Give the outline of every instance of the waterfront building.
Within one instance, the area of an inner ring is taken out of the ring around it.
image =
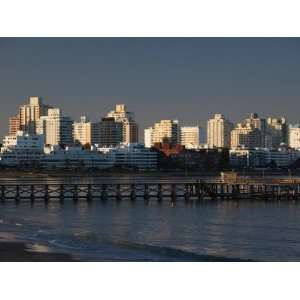
[[[251,113],[249,118],[246,118],[243,124],[247,127],[253,127],[254,129],[258,129],[260,133],[260,142],[259,147],[266,147],[266,141],[267,127],[267,123],[266,119],[262,118],[261,119],[257,113]]]
[[[300,151],[296,151],[292,149],[285,147],[281,147],[277,149],[260,148],[250,149],[231,149],[229,154],[230,158],[230,164],[232,167],[255,168],[263,167],[284,168],[289,167],[293,163],[300,158]]]
[[[114,161],[114,166],[124,168],[143,170],[157,170],[158,157],[157,152],[151,149],[147,148],[140,144],[124,144],[124,143],[114,147],[103,147],[97,148],[101,153],[110,155],[112,161]]]
[[[270,117],[268,118],[267,119],[267,129],[266,134],[265,147],[269,148],[273,148],[275,149],[279,147],[282,143],[287,144],[288,144],[288,128],[286,118],[283,117],[279,118],[274,118]]]
[[[9,120],[9,135],[12,136],[16,136],[18,131],[20,131],[20,117],[18,116],[14,116],[16,117],[10,117]]]
[[[185,127],[181,127],[180,138],[180,144],[184,146],[188,149],[194,149],[199,148],[202,141],[203,141],[202,136],[202,130],[200,126],[183,126]]]
[[[53,170],[54,169],[105,169],[114,167],[114,162],[110,156],[100,153],[99,153],[95,147],[91,147],[91,150],[87,150],[80,147],[68,147],[62,148],[58,146],[45,147],[45,155],[41,158],[40,163],[40,168],[45,169]]]
[[[76,144],[78,143],[84,146],[85,145],[91,145],[92,143],[92,123],[88,120],[86,116],[82,116],[79,122],[74,122],[73,127],[73,135],[74,143]]]
[[[6,136],[3,140],[3,145],[1,148],[0,160],[0,164],[6,166],[23,166],[25,165],[34,167],[40,160],[43,154],[44,145],[43,140],[43,136],[37,135],[31,135],[22,131],[18,131],[16,135],[12,135]]]
[[[231,131],[231,149],[243,148],[250,149],[258,147],[262,146],[261,145],[261,132],[260,130],[249,123],[241,124],[243,123],[238,123],[235,128]]]
[[[92,143],[93,144],[97,145],[100,147],[105,147],[116,146],[121,143],[122,143],[123,137],[123,125],[122,123],[117,121],[113,118],[112,117],[102,118],[102,120],[98,123],[93,124]]]
[[[176,145],[179,143],[180,137],[179,124],[178,120],[162,120],[159,122],[154,124],[152,128],[151,139],[151,146],[153,146],[157,143],[167,143],[172,145]]]
[[[298,124],[294,125],[290,125],[289,128],[288,139],[288,143],[289,147],[293,148],[294,149],[300,149],[300,125]]]
[[[73,145],[73,122],[71,118],[64,116],[59,108],[52,108],[48,110],[48,116],[42,116],[39,121],[37,128],[37,133],[44,136],[44,143],[47,145]]]
[[[149,127],[144,130],[144,144],[146,148],[151,148],[152,146],[152,142],[153,128],[151,127]]]
[[[138,126],[135,120],[134,114],[132,112],[128,112],[126,106],[123,104],[117,104],[115,110],[110,111],[107,115],[106,117],[108,118],[112,118],[117,122],[123,123],[122,124],[122,142],[127,144],[132,143],[137,143],[138,141]]]
[[[207,121],[207,143],[209,148],[230,148],[230,142],[231,136],[230,134],[233,127],[233,124],[229,121],[221,114],[216,114],[213,116],[215,117]]]
[[[48,113],[48,109],[51,107],[44,104],[43,105],[43,101],[41,97],[29,97],[29,104],[22,105],[19,109],[19,114],[20,130],[21,130],[30,134],[36,134],[37,132],[37,125],[39,121],[42,116],[46,116]]]

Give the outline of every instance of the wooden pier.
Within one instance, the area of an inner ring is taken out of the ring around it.
[[[77,184],[36,183],[32,184],[25,183],[17,184],[0,184],[0,201],[4,202],[10,200],[18,202],[22,200],[29,200],[33,202],[39,200],[47,202],[55,199],[62,202],[69,199],[74,201],[85,200],[85,201],[114,199],[118,201],[126,199],[133,201],[137,199],[143,199],[147,201],[154,198],[158,201],[168,200],[173,202],[182,199],[185,201],[218,200],[241,200],[245,199],[254,200],[300,200],[300,182],[266,183],[267,182],[257,183],[235,183],[213,182],[198,181],[196,182],[166,182],[160,183],[156,182],[136,183],[129,183]]]

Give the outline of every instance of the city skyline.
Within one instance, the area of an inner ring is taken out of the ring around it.
[[[7,132],[7,120],[15,110],[30,95],[44,95],[45,102],[60,107],[69,116],[77,120],[84,114],[95,120],[99,120],[106,112],[108,108],[117,103],[125,103],[136,115],[136,119],[142,129],[161,119],[179,119],[182,124],[198,124],[205,128],[207,118],[219,112],[234,122],[241,120],[249,113],[257,111],[262,116],[272,115],[278,117],[287,116],[289,123],[299,123],[298,110],[300,106],[297,101],[300,95],[297,74],[300,64],[299,53],[300,43],[297,39],[277,38],[263,39],[221,38],[149,39],[131,38],[57,39],[53,38],[37,39],[2,38],[0,42],[1,64],[0,79],[3,84],[0,93],[2,108],[2,115],[0,121],[0,134],[2,138]]]
[[[249,113],[244,117],[250,117],[235,123],[228,119],[222,114],[217,113],[207,120],[207,126],[200,126],[197,124],[184,124],[178,120],[170,119],[163,119],[151,126],[139,130],[139,125],[135,119],[135,113],[127,110],[126,104],[115,104],[115,110],[110,110],[98,120],[92,120],[84,114],[81,115],[80,120],[75,120],[66,115],[59,107],[54,107],[45,103],[43,98],[39,96],[29,96],[27,104],[20,106],[17,112],[9,118],[9,126],[8,135],[16,135],[17,131],[20,130],[32,134],[45,134],[45,140],[49,140],[50,145],[50,139],[57,141],[68,138],[72,139],[76,143],[83,140],[88,141],[82,144],[104,144],[99,139],[100,130],[107,138],[115,143],[119,140],[126,144],[140,142],[151,143],[149,134],[153,135],[154,140],[161,140],[161,134],[168,136],[171,134],[169,126],[171,121],[177,126],[176,133],[181,127],[181,130],[188,129],[191,135],[191,128],[194,132],[193,135],[198,145],[200,140],[202,144],[207,144],[209,148],[218,147],[230,147],[230,135],[237,133],[244,135],[252,135],[256,133],[253,129],[257,130],[257,138],[251,146],[258,145],[255,147],[277,148],[282,143],[288,144],[288,127],[292,127],[299,128],[299,123],[292,124],[287,121],[286,117],[262,116],[257,113]],[[65,130],[70,127],[70,129],[62,133],[64,137],[57,135],[56,130],[49,131],[51,126],[55,126],[52,129],[62,125]],[[164,133],[160,132],[161,123],[163,130],[168,130]],[[115,126],[119,126],[119,135],[116,131]],[[231,147],[236,143],[240,143],[235,140]],[[175,139],[179,142],[180,138],[179,136]],[[139,132],[142,137],[138,140]],[[59,126],[57,122],[62,123]],[[151,133],[147,132],[151,129]],[[110,137],[107,136],[109,132]]]

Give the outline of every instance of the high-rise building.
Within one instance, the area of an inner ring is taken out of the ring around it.
[[[134,118],[134,114],[132,112],[128,112],[125,105],[123,104],[117,104],[115,110],[110,111],[107,115],[106,117],[108,118],[112,118],[117,122],[123,123],[122,124],[122,142],[128,144],[133,143],[137,143],[138,141],[138,126]]]
[[[259,115],[256,113],[251,113],[250,116],[250,118],[245,119],[244,124],[247,127],[252,127],[257,129],[260,131],[261,141],[259,147],[266,147],[267,145],[267,137],[266,139],[267,133],[267,124],[266,119],[262,118],[259,118]]]
[[[200,126],[183,126],[185,127],[181,127],[181,131],[180,140],[181,145],[185,146],[185,148],[197,148],[200,146],[202,138],[202,130]]]
[[[165,143],[174,145],[178,144],[180,139],[179,124],[178,120],[162,120],[159,122],[154,124],[152,132],[151,145],[152,146],[157,143]]]
[[[73,122],[71,118],[64,116],[59,108],[52,108],[48,110],[48,116],[42,116],[38,122],[37,131],[38,134],[44,134],[44,140],[46,145],[73,145]]]
[[[82,116],[79,122],[74,122],[73,127],[73,137],[75,144],[79,143],[79,144],[83,145],[83,146],[88,144],[91,145],[92,143],[92,125],[90,121],[84,116]]]
[[[207,143],[209,148],[230,148],[231,131],[234,125],[221,114],[215,114],[214,118],[207,121]]]
[[[21,130],[30,134],[36,134],[37,132],[37,124],[41,116],[46,116],[50,107],[46,105],[44,105],[41,97],[29,97],[29,104],[22,105],[19,109],[20,129]]]
[[[289,128],[289,139],[288,143],[289,147],[296,149],[300,149],[300,124],[295,124],[297,125],[290,125]]]
[[[286,119],[284,117],[280,118],[273,118],[269,117],[268,119],[267,117],[267,127],[266,138],[266,142],[265,146],[269,148],[275,148],[275,149],[279,148],[282,143],[287,144],[288,142],[288,128]]]
[[[231,131],[231,149],[236,149],[240,148],[251,149],[259,147],[261,147],[261,131],[257,128],[253,127],[255,126],[248,123],[245,123],[247,124],[238,123],[235,128]]]
[[[149,127],[144,130],[144,144],[146,148],[151,148],[152,146],[152,142],[153,128],[151,127]]]
[[[10,117],[9,120],[9,135],[12,136],[16,136],[18,131],[20,130],[20,120],[19,116],[14,116],[16,117]]]
[[[123,137],[122,132],[123,134],[123,125],[121,122],[117,122],[114,118],[110,117],[112,118],[102,118],[102,119],[99,123],[95,123],[93,124],[92,135],[92,144],[96,144],[100,147],[105,147],[116,146],[122,143]]]

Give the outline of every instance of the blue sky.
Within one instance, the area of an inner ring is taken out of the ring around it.
[[[142,129],[158,120],[165,118],[176,118],[185,124],[206,124],[206,120],[215,113],[221,112],[233,121],[242,120],[249,112],[257,112],[263,116],[285,116],[293,123],[300,123],[300,79],[300,38],[294,38],[76,38],[0,38],[0,95],[1,103],[0,136],[7,133],[8,117],[16,114],[18,106],[26,102],[29,95],[41,95],[48,104],[61,107],[65,114],[77,119],[84,113],[94,120],[98,120],[114,107],[115,103],[125,103],[130,111],[134,112]]]

